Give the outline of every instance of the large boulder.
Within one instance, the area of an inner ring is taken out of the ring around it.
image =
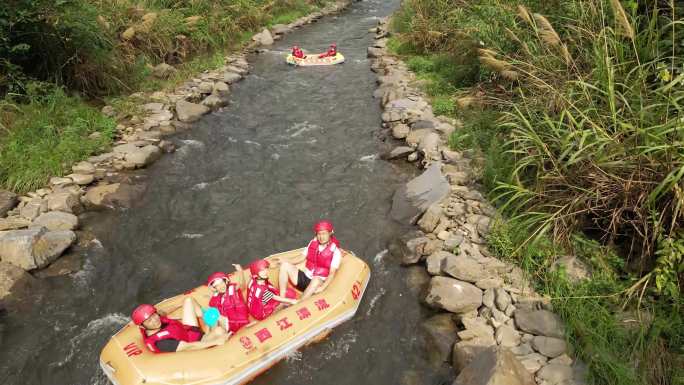
[[[165,63],[161,63],[153,68],[152,73],[153,76],[160,79],[167,79],[176,73],[177,71],[175,68],[170,65]]]
[[[75,174],[94,174],[96,170],[93,164],[89,162],[85,161],[81,161],[83,162],[79,162],[72,166],[72,172]]]
[[[271,45],[275,42],[269,30],[265,28],[259,33],[254,35],[252,38],[253,41],[260,45]]]
[[[63,191],[51,194],[46,197],[48,202],[48,209],[51,211],[61,211],[69,213],[79,213],[81,209],[80,195],[71,191]]]
[[[422,327],[426,333],[428,354],[431,362],[436,366],[444,362],[448,362],[451,354],[453,345],[457,338],[457,329],[456,325],[453,321],[451,314],[438,314],[423,322]]]
[[[449,258],[453,258],[456,256],[446,251],[440,250],[431,254],[427,257],[426,262],[427,272],[432,275],[440,275],[443,273],[443,269],[446,264],[446,260]]]
[[[452,355],[452,364],[457,373],[460,373],[464,368],[470,364],[475,357],[489,348],[496,345],[496,343],[492,336],[488,338],[476,338],[468,340],[460,341],[454,344]]]
[[[476,356],[460,373],[452,385],[536,385],[531,375],[508,349],[497,347],[489,347]]]
[[[87,191],[84,198],[87,206],[93,209],[100,209],[122,207],[127,208],[132,206],[143,194],[145,190],[145,185],[134,185],[123,183],[114,183],[112,184],[95,186]]]
[[[443,271],[455,278],[467,282],[474,283],[488,276],[484,266],[464,253],[460,253],[459,255],[452,255],[445,260]]]
[[[227,84],[229,85],[237,82],[242,79],[242,75],[239,74],[234,72],[233,72],[228,71],[223,74],[223,81]]]
[[[391,212],[391,217],[397,221],[413,223],[417,217],[427,210],[432,204],[440,202],[449,194],[450,186],[445,177],[441,174],[440,165],[435,163],[426,169],[424,173],[410,181],[405,185],[398,189],[394,194]]]
[[[48,211],[48,201],[44,199],[35,198],[30,201],[20,208],[20,217],[30,220],[37,218],[41,214]]]
[[[134,165],[134,168],[139,168],[144,167],[154,162],[159,159],[162,153],[160,148],[154,145],[146,145],[146,146],[139,148],[125,154],[125,161]]]
[[[9,263],[4,262],[0,262],[0,301],[1,301],[10,294],[11,294],[17,285],[21,285],[22,282],[29,283],[33,281],[33,277],[22,269]]]
[[[554,358],[559,356],[565,352],[567,346],[565,340],[558,338],[539,336],[535,336],[531,343],[533,348],[538,352],[549,358]]]
[[[198,120],[206,113],[210,112],[210,108],[206,106],[185,101],[186,100],[180,100],[176,102],[176,111],[178,118],[181,122],[193,122]]]
[[[482,291],[469,283],[446,277],[436,276],[431,279],[426,300],[429,305],[455,313],[466,313],[478,309],[482,304]]]
[[[514,312],[515,323],[519,329],[531,334],[559,338],[564,338],[564,329],[561,319],[555,314],[546,310],[537,310],[519,309]]]
[[[44,228],[33,228],[35,229],[9,231],[0,233],[0,259],[5,262],[10,263],[27,271],[46,266],[60,256],[76,239],[75,233],[71,231],[48,231]]]
[[[50,230],[75,230],[78,226],[78,217],[70,213],[55,211],[51,211],[41,215],[33,221],[31,226],[40,227],[44,227]]]
[[[17,195],[12,192],[5,190],[0,190],[0,217],[4,217],[8,211],[12,209],[16,206],[18,202]]]

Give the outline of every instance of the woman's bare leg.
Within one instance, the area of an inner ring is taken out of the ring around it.
[[[290,281],[296,285],[298,280],[298,269],[293,265],[287,262],[283,262],[280,267],[279,274],[279,296],[284,297],[287,290],[288,281]]]
[[[199,304],[191,297],[186,297],[183,303],[183,313],[182,322],[184,325],[191,326],[199,327],[199,323],[198,318],[202,317],[202,310]]]

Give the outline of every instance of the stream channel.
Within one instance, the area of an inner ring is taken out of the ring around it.
[[[429,366],[419,324],[431,313],[420,305],[419,293],[409,288],[404,270],[386,252],[388,242],[407,231],[407,226],[392,221],[388,215],[394,190],[411,176],[413,168],[381,161],[377,154],[382,151],[379,102],[371,96],[377,85],[365,53],[374,36],[366,31],[398,7],[398,0],[354,2],[347,10],[287,35],[266,52],[250,56],[250,75],[232,87],[231,105],[202,119],[190,130],[170,138],[179,146],[177,151],[139,174],[146,191],[133,207],[124,211],[86,213],[81,226],[96,238],[88,247],[76,249],[84,267],[74,274],[45,278],[0,320],[0,383],[7,385],[85,385],[109,383],[98,366],[99,352],[110,336],[127,322],[132,307],[142,302],[154,303],[201,284],[213,270],[232,270],[231,262],[246,264],[257,257],[305,246],[312,236],[311,227],[318,218],[332,219],[342,245],[366,260],[372,269],[371,280],[356,317],[336,328],[329,338],[301,350],[254,380],[253,385],[362,384],[397,385],[407,382],[407,371],[422,384],[443,384],[449,374]],[[296,68],[284,64],[284,53],[294,44],[314,52],[321,52],[334,40],[347,61],[339,66]]]

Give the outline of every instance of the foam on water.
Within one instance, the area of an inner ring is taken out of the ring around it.
[[[375,305],[380,298],[386,294],[386,289],[381,287],[377,294],[371,299],[369,303],[369,307],[366,313],[366,316],[370,316],[375,306]]]
[[[378,154],[372,154],[370,155],[366,155],[361,157],[359,160],[363,162],[370,162],[374,161],[378,159]]]
[[[247,144],[254,145],[258,147],[259,147],[263,146],[259,143],[254,141],[249,140],[245,140],[244,143]]]
[[[354,329],[341,336],[339,339],[331,341],[329,351],[322,354],[326,360],[333,358],[340,358],[345,355],[349,352],[352,346],[357,340],[358,334]]]
[[[208,188],[209,183],[205,182],[201,182],[196,184],[191,187],[191,190],[197,191],[204,190],[207,186]]]
[[[118,329],[124,326],[129,321],[128,317],[120,313],[110,313],[100,318],[90,321],[86,327],[68,341],[69,350],[62,360],[56,362],[50,363],[50,366],[56,367],[60,367],[70,362],[74,356],[76,352],[80,351],[83,343],[91,343],[93,338],[99,336],[107,336],[112,334]]]
[[[183,233],[182,235],[181,233],[181,238],[190,239],[195,239],[204,237],[204,234],[198,233]]]

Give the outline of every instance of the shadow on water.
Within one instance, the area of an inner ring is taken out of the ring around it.
[[[82,225],[97,238],[77,252],[83,260],[83,269],[72,275],[42,279],[27,298],[20,300],[0,321],[0,374],[3,384],[107,384],[98,367],[98,353],[111,334],[127,322],[129,313],[136,303],[157,301],[199,284],[212,270],[231,270],[230,263],[246,263],[258,256],[304,246],[311,236],[311,223],[323,217],[333,220],[341,243],[370,263],[373,275],[357,317],[335,329],[329,339],[300,351],[255,380],[253,384],[399,384],[408,369],[424,384],[442,384],[448,374],[431,369],[423,357],[424,345],[418,326],[427,311],[419,306],[419,296],[407,286],[404,272],[386,252],[388,242],[407,229],[388,218],[392,193],[409,176],[406,171],[379,159],[380,109],[372,97],[375,75],[370,72],[365,50],[373,38],[366,32],[382,16],[390,14],[399,1],[370,1],[356,3],[337,17],[326,18],[277,42],[269,51],[251,58],[251,74],[233,88],[231,106],[204,118],[190,132],[173,137],[180,150],[164,158],[144,173],[147,191],[133,209],[115,213],[87,213]],[[284,52],[294,43],[316,52],[324,49],[335,40],[348,61],[337,67],[295,68],[284,65]]]

